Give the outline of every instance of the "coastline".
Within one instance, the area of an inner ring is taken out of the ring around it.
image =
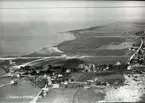
[[[81,58],[81,57],[85,60],[90,60],[94,62],[100,62],[104,61],[109,63],[112,62],[112,61],[115,62],[124,60],[127,61],[129,57],[133,54],[133,52],[129,50],[129,49],[138,37],[138,36],[135,35],[135,33],[143,30],[143,24],[139,22],[138,23],[124,22],[115,22],[117,23],[112,23],[109,25],[102,26],[98,26],[82,29],[67,31],[67,33],[74,35],[76,38],[72,40],[64,41],[57,45],[55,45],[59,50],[64,52],[67,56],[73,57],[77,57]],[[98,56],[101,57],[101,61],[97,59]],[[106,55],[108,61],[104,58]],[[113,58],[113,59],[111,62],[111,58]],[[139,27],[142,26],[142,28]],[[119,48],[120,46],[121,48],[121,49]],[[110,61],[109,59],[110,57]],[[91,58],[88,58],[89,57]]]
[[[76,36],[69,32],[60,32],[56,34],[59,35],[63,35],[63,36],[65,39],[57,43],[54,43],[47,46],[48,47],[56,47],[63,42],[69,41],[77,39]]]
[[[55,36],[57,41],[54,41],[47,46],[45,46],[37,51],[35,51],[36,53],[44,49],[45,48],[50,48],[55,51],[60,52],[69,56],[80,56],[84,57],[93,56],[104,56],[108,55],[113,56],[115,52],[116,54],[115,56],[124,56],[122,55],[128,56],[128,54],[130,55],[130,53],[129,53],[126,52],[128,48],[132,43],[134,38],[136,38],[136,37],[132,31],[134,30],[134,26],[140,24],[138,25],[143,25],[139,23],[130,23],[115,22],[117,23],[112,23],[107,25],[97,26],[79,29],[62,32],[55,33],[54,36]],[[124,42],[126,46],[127,47],[122,47],[122,49],[118,49],[117,45],[122,46],[124,46]],[[125,32],[132,26],[131,30],[129,32]],[[110,53],[112,54],[106,54],[105,50],[109,51],[107,53],[111,52]],[[35,52],[33,52],[30,53],[25,55],[32,55],[30,54]],[[107,43],[103,43],[104,40]],[[127,27],[123,27],[126,26],[127,24]],[[114,53],[111,53],[113,51]],[[138,31],[140,31],[139,29]],[[114,48],[115,46],[115,50]],[[80,48],[80,52],[79,50]],[[82,48],[82,52],[81,50]],[[50,54],[49,56],[51,56]],[[128,39],[130,40],[127,40]],[[113,42],[110,42],[111,41]],[[49,50],[48,51],[49,53]],[[101,53],[103,54],[100,54]]]
[[[49,57],[54,56],[60,56],[64,55],[63,51],[59,50],[57,46],[58,45],[64,42],[69,41],[76,39],[76,37],[70,33],[66,32],[62,32],[60,33],[56,33],[55,35],[57,38],[59,40],[54,43],[50,43],[49,45],[45,46],[42,48],[34,52],[30,53],[24,56],[28,57],[26,56],[30,57],[28,56],[32,57],[31,56],[33,57],[34,54],[34,57],[40,56],[39,57],[43,56],[41,57],[45,56]]]
[[[57,48],[62,51],[66,51],[66,53],[72,50],[72,51],[74,50],[83,49],[92,50],[90,49],[94,50],[99,51],[100,47],[101,49],[102,47],[107,45],[108,46],[102,49],[102,50],[121,50],[119,51],[126,49],[128,49],[129,46],[130,48],[133,41],[133,38],[135,38],[135,36],[131,34],[131,35],[130,37],[130,33],[128,38],[125,38],[127,37],[125,36],[129,34],[125,34],[125,35],[121,33],[120,35],[119,33],[119,36],[114,33],[113,35],[111,34],[112,35],[105,33],[99,33],[100,31],[97,33],[98,30],[101,29],[108,28],[108,27],[113,25],[117,23],[112,23],[112,24],[104,26],[100,26],[87,28],[83,29],[67,31],[67,33],[74,35],[77,38],[75,39],[61,42],[60,44],[56,45]],[[122,49],[118,49],[117,46],[117,45],[121,46],[125,46],[127,47],[122,47]],[[105,40],[104,41],[104,42],[106,41],[107,43],[106,44],[99,40]],[[91,56],[89,55],[82,55],[85,56]],[[132,40],[127,40],[129,38]],[[94,40],[94,43],[91,42]],[[114,49],[113,48],[113,47],[117,47]],[[96,47],[95,45],[95,41],[96,43]],[[101,31],[104,32],[102,29]],[[112,39],[112,42],[109,42],[111,41]],[[96,42],[97,41],[98,39],[98,42]],[[98,43],[101,42],[100,44]],[[80,45],[82,44],[83,46]],[[86,46],[85,44],[86,42]],[[123,30],[122,31],[123,33]],[[120,36],[121,35],[121,38]],[[108,38],[108,41],[107,40]],[[110,41],[109,40],[110,38]],[[90,45],[87,45],[88,44]]]
[[[74,40],[76,37],[73,35],[69,33],[65,32],[57,32],[59,33],[55,33],[51,35],[54,36],[55,40],[53,41],[54,40],[50,40],[54,42],[51,42],[50,44],[42,46],[42,47],[36,49],[36,51],[32,51],[28,53],[27,52],[21,55],[22,54],[15,55],[11,54],[13,55],[9,55],[10,53],[0,55],[0,58],[1,60],[6,59],[14,59],[18,57],[25,57],[26,55],[30,55],[32,53],[40,51],[45,48],[51,48],[57,51],[58,51],[62,52],[58,49],[57,48],[56,46],[63,42],[68,41]],[[47,39],[46,37],[45,39]]]

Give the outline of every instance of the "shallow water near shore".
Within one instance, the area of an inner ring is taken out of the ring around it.
[[[76,38],[72,35],[68,33],[59,33],[57,34],[53,34],[49,36],[30,36],[32,35],[28,36],[0,36],[1,42],[2,44],[0,48],[2,51],[0,52],[0,56],[14,56],[25,55],[39,50],[45,47],[53,46],[55,43],[55,45],[59,43],[64,41],[71,40],[75,39]]]
[[[80,29],[96,26],[106,25],[111,23],[120,22],[141,22],[145,21],[144,16],[145,18],[145,2],[141,1],[120,1],[116,2],[112,1],[108,2],[109,1],[89,1],[91,2],[87,1],[80,2],[82,1],[77,1],[71,2],[73,1],[53,2],[46,1],[44,2],[32,2],[34,1],[28,2],[29,1],[23,2],[19,2],[17,1],[13,2],[5,1],[7,2],[2,1],[1,4],[3,9],[0,9],[0,17],[3,19],[0,19],[0,56],[17,56],[34,52],[40,49],[53,44],[62,42],[66,40],[71,40],[72,38],[73,37],[68,34],[59,33],[59,32],[63,32],[71,30]],[[42,9],[36,8],[35,7],[46,7],[46,9]],[[57,6],[62,7],[69,7],[68,9],[64,8],[57,8]],[[21,9],[15,9],[19,7],[23,8]],[[33,9],[28,9],[32,7],[34,7]],[[16,18],[20,16],[20,19]],[[9,8],[13,8],[14,9],[9,9]]]

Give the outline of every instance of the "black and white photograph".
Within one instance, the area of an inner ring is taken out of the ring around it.
[[[113,103],[131,102],[136,103],[145,102],[145,1],[109,0],[0,0],[0,103],[107,103],[105,102]]]

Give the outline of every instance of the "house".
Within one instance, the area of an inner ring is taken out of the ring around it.
[[[132,68],[133,67],[129,66],[128,65],[127,70],[131,70]]]
[[[114,65],[122,65],[120,64],[122,63],[118,62]]]
[[[59,88],[60,87],[59,84],[53,84],[53,87],[51,88]]]

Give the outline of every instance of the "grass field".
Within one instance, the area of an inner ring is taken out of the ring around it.
[[[5,76],[7,77],[0,77],[0,84],[3,84],[10,83],[12,79],[13,80],[17,78],[15,77],[11,77]]]
[[[109,25],[106,25],[97,27],[93,27],[85,29],[74,30],[72,31],[67,31],[72,34],[77,38],[75,40],[67,41],[63,42],[58,45],[57,46],[59,50],[64,51],[65,54],[70,55],[89,56],[118,56],[118,59],[117,57],[112,60],[115,61],[124,61],[124,57],[122,56],[129,56],[132,54],[128,49],[128,47],[131,47],[132,43],[134,43],[137,38],[134,33],[144,30],[145,24],[143,23],[120,22],[118,23],[113,23]],[[93,58],[85,58],[89,60],[93,59],[95,61],[102,61],[101,62],[106,60],[106,58],[103,58],[100,60],[100,58],[95,58],[91,57]],[[117,46],[120,46],[120,48],[117,48]],[[113,57],[109,58],[112,59],[112,58]],[[120,49],[121,48],[123,49]]]
[[[0,68],[0,76],[7,73],[3,68]]]
[[[17,59],[11,60],[17,64],[15,65],[18,65],[29,62],[35,60],[39,59],[37,58],[26,58],[22,59]],[[0,62],[0,67],[7,66],[9,65],[9,60],[5,60],[5,61]]]
[[[95,73],[83,73],[80,77],[79,76],[77,80],[76,78],[76,81],[83,82],[87,81],[88,80],[95,80],[93,79],[97,78],[97,81],[104,82],[111,82],[112,83],[120,79],[123,80],[124,79],[122,73],[121,72],[111,71],[104,71],[106,72],[100,71],[99,73],[99,71]]]
[[[28,103],[31,99],[32,101],[32,99],[40,89],[35,86],[33,86],[30,82],[26,80],[22,80],[22,81],[15,85],[10,85],[0,88],[0,102],[3,103]]]
[[[12,61],[14,62],[18,65],[32,61],[39,59],[40,58],[28,58],[24,59],[16,59]]]
[[[76,103],[97,103],[97,101],[103,100],[105,95],[105,94],[100,91],[104,90],[100,88],[91,88],[84,90],[85,89],[80,89],[80,91],[76,94],[75,99],[76,99]]]
[[[144,87],[145,89],[144,83],[145,79],[143,78],[145,77],[144,74],[124,74],[125,84],[125,85],[117,87],[118,88],[111,87],[107,89],[106,90],[106,95],[104,99],[105,101],[110,102],[143,102],[144,98],[145,91]]]
[[[106,64],[114,64],[119,61],[119,62],[124,63],[126,63],[127,59],[128,61],[129,56],[99,56],[95,57],[86,57],[81,59],[88,61],[97,65]]]

